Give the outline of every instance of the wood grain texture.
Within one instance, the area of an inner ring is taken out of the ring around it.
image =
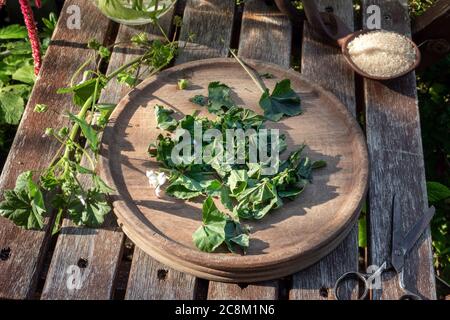
[[[194,294],[193,287],[197,280],[192,276],[183,274],[160,264],[136,246],[134,250],[132,261],[130,269],[129,280],[126,287],[126,299],[192,299]],[[161,19],[160,23],[166,34],[170,34],[171,27],[174,11],[172,10]],[[125,39],[129,38],[132,33],[138,30],[131,30],[136,27],[121,26],[118,37],[118,42],[122,36]],[[152,38],[162,37],[160,31],[155,27],[148,25],[142,29]],[[116,56],[122,58],[122,62],[116,59],[110,63],[110,66],[117,63],[117,67],[128,61],[132,58],[132,53],[137,50],[132,50],[126,54]],[[125,94],[128,90],[107,90],[109,95],[114,95],[114,102],[118,102]],[[164,281],[159,281],[158,272],[162,275],[160,270],[167,272],[170,276],[164,277]],[[124,50],[117,48],[118,52]],[[145,77],[145,73],[141,76]],[[104,102],[108,102],[106,98]]]
[[[366,112],[366,128],[371,167],[371,174],[369,190],[369,254],[370,264],[379,265],[390,258],[391,240],[391,204],[393,193],[401,200],[404,231],[408,230],[423,213],[427,205],[427,199],[424,164],[417,99],[415,74],[411,73],[399,79],[388,82],[364,81]],[[407,258],[405,265],[405,281],[407,289],[419,293],[428,298],[435,299],[436,296],[430,233],[428,229],[422,236]],[[410,35],[410,26],[406,0],[390,1],[364,0],[362,6],[362,12],[371,4],[380,5],[382,13],[382,28]],[[401,294],[395,274],[390,273],[383,276],[382,290],[374,290],[373,299],[397,299]]]
[[[290,66],[291,54],[292,32],[292,27],[288,18],[280,12],[274,4],[268,5],[265,1],[255,0],[245,1],[238,53],[240,57],[271,62],[287,68]]]
[[[130,273],[126,295],[125,299],[134,300],[171,300],[175,299],[186,300],[190,300],[195,298],[196,278],[188,274],[176,271],[158,262],[141,250],[135,250],[133,257],[133,261]],[[139,260],[139,264],[134,262]]]
[[[338,48],[324,44],[306,22],[304,28],[301,68],[302,74],[329,90],[337,96],[354,116],[356,112],[354,73],[347,65]],[[347,237],[333,252],[311,267],[298,273],[293,276],[293,284],[290,294],[290,299],[334,299],[332,289],[336,280],[345,272],[358,270],[358,230],[356,225]],[[353,30],[353,14],[352,1],[343,1],[319,0],[318,5],[322,12],[328,7],[346,23]],[[356,287],[348,287],[344,296],[356,295]]]
[[[113,294],[115,279],[121,258],[124,235],[117,226],[115,219],[111,213],[106,219],[105,223],[100,229],[93,229],[77,227],[68,219],[64,218],[44,287],[41,299],[110,299]],[[118,32],[115,42],[120,44],[114,47],[106,73],[110,73],[122,65],[130,61],[142,52],[135,47],[128,43],[130,38],[137,33],[144,32],[153,37],[156,32],[156,27],[151,26],[135,27],[121,25]],[[107,88],[103,91],[99,101],[103,103],[117,103],[130,90],[128,86],[121,84],[115,79],[108,84]],[[82,281],[78,287],[67,285],[68,279],[74,277],[74,271],[80,272]],[[73,269],[80,258],[87,259],[88,263],[85,268],[78,270]],[[91,181],[84,175],[80,175],[79,180],[86,188],[91,187]],[[160,23],[170,26],[172,18],[167,16]],[[89,167],[86,158],[83,158],[84,166]]]
[[[183,25],[180,36],[180,53],[177,59],[178,64],[193,60],[227,56],[229,46],[231,39],[235,2],[234,0],[187,0],[183,18]],[[193,35],[193,39],[190,39],[190,35]]]
[[[314,183],[308,185],[299,197],[284,204],[283,208],[259,221],[246,221],[252,228],[252,243],[245,256],[222,253],[211,254],[198,251],[192,242],[192,234],[201,222],[201,201],[184,201],[170,197],[157,198],[149,185],[145,174],[146,170],[159,170],[159,165],[155,159],[147,157],[148,142],[156,140],[161,131],[155,129],[157,124],[152,109],[157,103],[176,109],[178,118],[199,111],[201,116],[214,117],[204,109],[188,101],[197,94],[204,94],[210,82],[218,80],[228,84],[233,90],[235,101],[258,113],[262,113],[258,103],[261,93],[247,74],[234,59],[211,59],[179,65],[146,80],[119,103],[104,134],[101,161],[101,173],[109,184],[118,192],[113,195],[115,212],[125,232],[135,243],[161,262],[180,270],[213,280],[233,282],[249,282],[273,279],[290,274],[308,266],[327,254],[338,245],[353,226],[366,190],[368,167],[365,140],[358,125],[346,108],[335,97],[296,73],[272,64],[247,60],[257,71],[274,74],[274,78],[264,80],[267,87],[271,90],[279,80],[289,78],[293,87],[303,100],[303,115],[288,118],[276,123],[268,122],[266,127],[279,129],[281,134],[286,134],[288,147],[282,158],[306,144],[306,153],[311,159],[327,161],[327,167],[315,172]],[[176,88],[178,79],[188,77],[193,88],[181,91]]]
[[[226,283],[220,282],[210,281],[208,291],[208,299],[213,300],[275,300],[278,298],[280,281],[275,280],[271,281],[267,281],[254,284],[245,285],[241,284]]]
[[[226,48],[230,46],[234,13],[234,1],[194,1],[188,0],[184,12],[180,38],[180,46],[185,46],[176,59],[176,64],[192,60],[213,57],[227,56],[228,52]],[[156,281],[154,276],[149,276],[140,270],[163,265],[154,260],[138,247],[136,247],[130,272],[130,279],[128,285],[126,299],[138,299],[141,297],[150,297],[161,296],[161,284],[165,289],[162,298],[195,299],[195,293],[191,284],[201,285],[198,279],[192,276],[164,266],[164,270],[168,271],[171,276],[165,278],[164,282]],[[213,38],[212,30],[223,36],[223,41],[215,42],[218,40]],[[194,43],[186,43],[189,37],[189,33],[196,33],[196,37]],[[219,12],[211,13],[211,11],[216,6],[227,9],[223,13]],[[200,51],[201,44],[212,47],[210,48],[202,48]],[[196,10],[205,10],[201,14]],[[153,266],[147,266],[150,261]],[[145,291],[143,284],[147,284]],[[155,273],[154,270],[149,273]]]
[[[280,13],[275,6],[266,4],[266,2],[257,0],[250,0],[245,3],[240,33],[238,55],[242,58],[256,59],[273,63],[286,67],[290,67],[292,35],[292,29],[291,24],[288,18]],[[261,283],[256,283],[247,285],[243,288],[237,284],[211,281],[208,288],[208,299],[277,299],[280,284],[278,280],[274,280]]]
[[[90,39],[95,38],[101,42],[105,40],[110,22],[93,6],[89,0],[67,0],[65,4],[51,43],[46,55],[41,72],[33,91],[19,127],[0,179],[0,191],[13,187],[17,176],[23,171],[44,168],[48,165],[54,153],[59,147],[59,143],[50,137],[42,137],[45,127],[56,127],[67,125],[68,120],[63,111],[74,109],[69,95],[56,94],[56,89],[68,83],[72,74],[91,52],[85,48],[85,43]],[[0,298],[11,298],[20,299],[32,296],[35,289],[36,283],[49,242],[50,235],[48,223],[43,231],[28,231],[18,228],[5,218],[0,218],[0,248],[11,248],[10,258],[5,261],[0,261]],[[82,9],[82,26],[81,30],[67,28],[66,23],[68,16],[66,10],[69,5],[79,5]],[[49,104],[50,108],[46,113],[40,114],[32,112],[36,103]]]

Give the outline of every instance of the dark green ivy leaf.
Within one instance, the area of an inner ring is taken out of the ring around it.
[[[259,103],[264,112],[265,117],[273,121],[278,121],[284,116],[293,116],[301,114],[301,103],[300,98],[291,87],[291,83],[289,79],[285,79],[277,83],[271,95],[268,90],[262,95]]]

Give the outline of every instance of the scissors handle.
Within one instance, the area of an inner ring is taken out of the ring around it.
[[[408,292],[404,294],[398,299],[401,300],[423,300],[419,295],[409,292]]]
[[[368,280],[369,275],[364,274],[359,272],[348,272],[344,274],[336,281],[333,291],[336,299],[337,300],[347,300],[341,296],[341,289],[345,288],[345,284],[349,282],[350,281],[357,281],[361,283],[362,283],[363,292],[362,293],[358,298],[358,300],[364,300],[367,296],[369,291],[369,287]]]

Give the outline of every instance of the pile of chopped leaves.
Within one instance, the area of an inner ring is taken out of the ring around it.
[[[312,180],[312,170],[327,165],[324,161],[313,162],[307,157],[302,156],[303,146],[288,156],[284,161],[278,160],[278,169],[273,175],[264,175],[262,170],[266,163],[250,163],[247,154],[244,162],[229,164],[223,161],[223,154],[212,154],[206,161],[175,164],[171,156],[172,150],[179,141],[179,137],[173,134],[177,129],[187,130],[194,138],[194,123],[200,124],[203,132],[209,129],[218,129],[225,138],[227,129],[252,129],[257,132],[265,128],[264,124],[268,119],[278,121],[284,116],[300,114],[300,97],[291,89],[289,80],[283,80],[276,85],[272,95],[267,91],[261,96],[260,105],[265,112],[265,116],[259,115],[251,110],[236,105],[231,96],[231,90],[227,85],[217,82],[210,83],[208,89],[208,97],[199,95],[194,97],[189,101],[204,107],[217,116],[214,120],[199,116],[197,111],[177,121],[173,116],[175,111],[160,105],[155,106],[155,114],[158,128],[167,132],[158,136],[156,142],[149,145],[149,155],[156,159],[162,169],[168,176],[168,184],[165,190],[166,194],[179,199],[188,200],[200,197],[204,197],[202,224],[193,235],[194,244],[202,251],[211,252],[224,244],[232,252],[246,252],[249,246],[249,229],[240,223],[241,219],[248,220],[260,220],[272,211],[283,206],[284,202],[294,200]],[[285,152],[287,148],[285,135],[279,135],[279,153]],[[214,139],[210,143],[202,141],[202,151],[208,150],[219,139]],[[251,138],[243,141],[233,141],[233,148],[239,148],[239,143],[244,143],[247,151]],[[216,206],[212,198],[218,198],[227,212],[221,212]],[[195,142],[190,148],[195,148]],[[269,139],[268,144],[273,143]]]

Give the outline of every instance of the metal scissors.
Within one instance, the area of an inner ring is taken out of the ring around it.
[[[336,282],[334,288],[334,294],[337,300],[342,300],[340,293],[340,289],[344,286],[347,281],[356,280],[362,284],[363,291],[358,300],[365,299],[372,286],[373,281],[376,277],[380,277],[382,273],[393,270],[398,274],[399,286],[404,294],[398,299],[403,300],[422,300],[421,296],[410,291],[405,287],[404,278],[404,268],[405,258],[408,253],[416,243],[429,224],[435,213],[435,207],[430,207],[425,213],[404,236],[402,228],[402,221],[399,201],[394,193],[392,203],[392,235],[391,256],[373,273],[369,274],[357,272],[348,272],[341,276]]]

